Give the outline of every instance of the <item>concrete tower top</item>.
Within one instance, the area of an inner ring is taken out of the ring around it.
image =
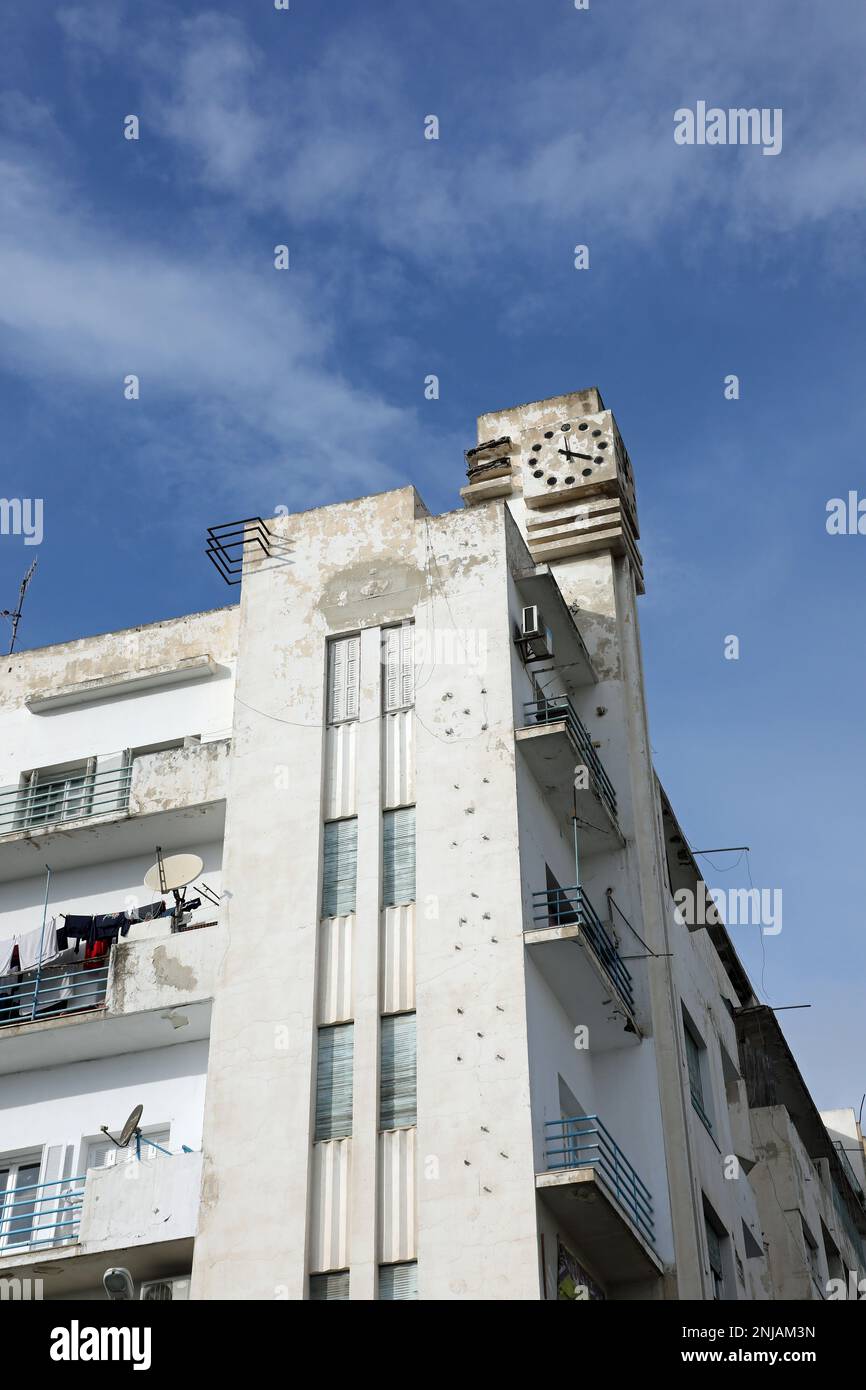
[[[634,479],[630,460],[612,413],[606,410],[599,390],[594,387],[485,414],[478,418],[478,444],[466,452],[468,483],[460,492],[467,506],[498,497],[506,497],[526,536],[531,554],[539,562],[550,562],[605,550],[630,557],[639,593],[644,591]]]

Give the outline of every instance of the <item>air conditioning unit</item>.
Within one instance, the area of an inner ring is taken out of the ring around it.
[[[141,1284],[140,1295],[140,1301],[156,1301],[189,1300],[190,1276],[181,1276],[160,1280],[146,1281]]]
[[[522,608],[521,625],[518,640],[523,650],[525,660],[544,660],[553,658],[553,643],[552,634],[547,627],[537,605],[530,605]]]

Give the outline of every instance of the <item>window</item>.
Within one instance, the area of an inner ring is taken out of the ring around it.
[[[352,1136],[353,1084],[353,1023],[319,1028],[318,1035],[315,1140],[319,1141]]]
[[[416,1017],[414,1013],[382,1017],[380,1043],[380,1131],[412,1126],[417,1123],[416,1048]]]
[[[801,1212],[800,1216],[806,1250],[807,1256],[812,1277],[817,1286],[823,1293],[819,1252],[817,1242],[808,1227]]]
[[[125,1149],[118,1148],[111,1140],[94,1140],[86,1145],[86,1160],[84,1165],[86,1170],[110,1167],[118,1163],[135,1159],[136,1155],[136,1146],[134,1138]],[[142,1156],[147,1157],[162,1156],[157,1149],[151,1148],[154,1143],[167,1150],[169,1144],[170,1128],[166,1127],[142,1131]]]
[[[32,773],[21,794],[22,826],[33,826],[85,816],[90,813],[92,794],[92,778],[86,762],[59,771],[43,770]]]
[[[326,822],[324,829],[324,848],[322,914],[325,918],[346,915],[354,912],[356,907],[357,869],[357,818]]]
[[[712,1125],[704,1087],[705,1057],[706,1049],[698,1034],[685,1016],[683,1020],[686,1055],[692,1104],[709,1133],[712,1133]]]
[[[328,724],[357,720],[359,713],[360,667],[360,636],[355,636],[333,639],[329,645],[328,698]]]
[[[821,1230],[829,1278],[845,1280],[846,1276],[844,1266],[837,1246],[826,1226],[822,1219],[821,1224]]]
[[[379,1266],[378,1297],[380,1301],[417,1300],[418,1296],[417,1285],[417,1261],[388,1265]]]
[[[397,810],[387,811],[383,814],[383,907],[414,902],[416,893],[416,858],[415,807],[408,807]]]
[[[341,1271],[333,1273],[314,1275],[310,1277],[310,1301],[349,1301],[349,1271]]]
[[[725,1283],[722,1256],[722,1237],[710,1215],[705,1209],[705,1226],[713,1291],[713,1299],[720,1301],[725,1299]]]
[[[41,1165],[41,1155],[35,1154],[24,1158],[0,1160],[0,1249],[13,1249],[29,1245],[35,1238],[39,1201],[44,1192],[38,1187]]]
[[[382,630],[383,710],[388,713],[412,707],[414,700],[414,623],[408,621],[399,627],[387,628]]]

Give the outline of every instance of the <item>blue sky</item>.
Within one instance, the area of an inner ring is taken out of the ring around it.
[[[862,250],[866,204],[866,12],[860,0],[738,0],[696,7],[693,0],[592,0],[586,12],[567,0],[293,1],[287,14],[264,0],[239,5],[68,3],[6,8],[0,23],[0,243],[4,497],[44,497],[45,533],[20,639],[28,647],[219,605],[231,598],[202,554],[205,526],[236,516],[301,508],[413,481],[433,510],[454,507],[477,413],[597,383],[617,418],[635,465],[647,581],[641,616],[656,763],[693,846],[750,844],[754,884],[784,890],[783,933],[761,939],[755,927],[731,930],[764,1000],[813,1006],[779,1016],[820,1105],[857,1105],[866,1085],[862,1046],[864,777],[862,583],[866,537],[826,534],[826,501],[865,486]],[[673,112],[696,104],[783,108],[783,151],[675,145]],[[9,607],[34,548],[0,536],[0,607]],[[749,886],[745,863],[706,878],[720,887]],[[275,244],[290,245],[291,271],[273,270]],[[141,400],[123,400],[126,374],[140,376]],[[575,244],[590,246],[590,270],[574,271]],[[740,637],[740,660],[723,659],[725,635]],[[441,377],[440,400],[423,399],[427,374]],[[740,376],[740,400],[723,398],[726,374]],[[140,140],[123,139],[123,118],[140,117]],[[423,140],[426,115],[440,118],[440,140]]]

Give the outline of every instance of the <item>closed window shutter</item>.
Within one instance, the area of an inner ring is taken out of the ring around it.
[[[324,827],[324,846],[322,914],[324,918],[346,915],[355,912],[357,876],[357,818],[327,822]]]
[[[383,813],[383,907],[415,902],[416,888],[416,854],[415,807],[409,807]]]
[[[400,1300],[418,1300],[417,1261],[379,1267],[379,1300],[395,1301]]]
[[[414,624],[406,623],[397,628],[391,628],[383,630],[384,704],[385,712],[391,712],[410,707],[414,704]]]
[[[328,691],[328,722],[333,724],[357,719],[359,710],[360,640],[357,635],[351,637],[335,639],[330,644]]]
[[[380,1130],[386,1130],[411,1126],[417,1124],[416,1045],[416,1017],[413,1013],[382,1017],[381,1024],[380,1112]]]
[[[310,1276],[310,1301],[349,1301],[349,1271]]]
[[[316,1112],[315,1140],[319,1141],[350,1136],[352,1131],[353,1088],[353,1024],[349,1023],[318,1029]]]
[[[703,1105],[703,1090],[700,1061],[700,1049],[689,1028],[686,1024],[684,1028],[686,1050],[690,1087],[693,1096]]]
[[[706,1231],[710,1266],[712,1271],[720,1278],[723,1276],[720,1242],[718,1234],[712,1225],[706,1221]]]

